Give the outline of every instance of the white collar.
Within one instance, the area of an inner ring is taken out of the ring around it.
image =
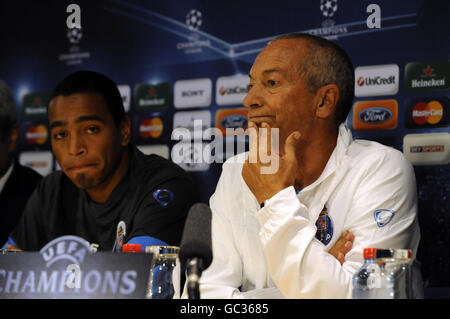
[[[0,193],[1,193],[4,187],[12,172],[14,167],[14,160],[12,160],[12,162],[5,174],[0,178]]]
[[[347,150],[349,146],[353,140],[351,131],[348,129],[344,123],[339,125],[338,133],[337,142],[335,147],[324,169],[318,179],[303,189],[301,191],[306,190],[314,188],[315,186],[319,184],[327,178],[333,173],[340,167],[344,165],[348,164],[348,159]]]

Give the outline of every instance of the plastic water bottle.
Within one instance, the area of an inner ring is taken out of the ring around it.
[[[380,249],[376,251],[376,262],[380,265],[381,273],[381,281],[380,298],[387,299],[405,299],[414,298],[413,285],[416,281],[414,278],[414,271],[412,254],[412,250],[408,249]]]
[[[379,265],[376,262],[376,254],[377,248],[365,248],[363,251],[363,255],[365,260],[363,266],[354,274],[353,278],[353,282],[352,299],[378,299],[378,292],[381,285],[381,273]]]

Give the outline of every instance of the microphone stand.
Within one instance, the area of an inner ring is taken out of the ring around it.
[[[189,258],[187,265],[187,287],[188,295],[189,299],[200,299],[199,285],[199,281],[201,274],[203,270],[203,263],[202,259],[195,257],[190,259]]]

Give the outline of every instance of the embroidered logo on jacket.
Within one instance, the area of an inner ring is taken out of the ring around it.
[[[157,189],[153,194],[153,196],[158,203],[163,207],[169,204],[169,202],[173,199],[174,195],[173,194],[170,190],[166,189]]]
[[[374,211],[374,217],[376,224],[377,222],[378,227],[383,227],[387,225],[393,218],[395,214],[395,211],[387,209],[381,209]]]
[[[332,220],[328,214],[328,210],[327,209],[325,205],[317,220],[315,224],[317,228],[316,236],[315,237],[325,245],[326,245],[331,241],[333,234],[333,224]]]

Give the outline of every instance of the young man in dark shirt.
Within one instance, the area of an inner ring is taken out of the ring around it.
[[[156,155],[145,155],[130,143],[130,120],[125,114],[120,94],[114,82],[101,74],[90,71],[78,71],[65,78],[51,93],[48,114],[51,135],[52,149],[61,169],[44,178],[28,202],[21,220],[9,239],[10,247],[15,246],[24,250],[38,250],[54,238],[65,235],[77,235],[87,240],[90,244],[98,245],[98,250],[110,250],[116,247],[118,223],[124,224],[125,232],[124,243],[140,243],[144,248],[148,245],[179,245],[188,210],[197,199],[195,188],[187,173],[173,163]]]

